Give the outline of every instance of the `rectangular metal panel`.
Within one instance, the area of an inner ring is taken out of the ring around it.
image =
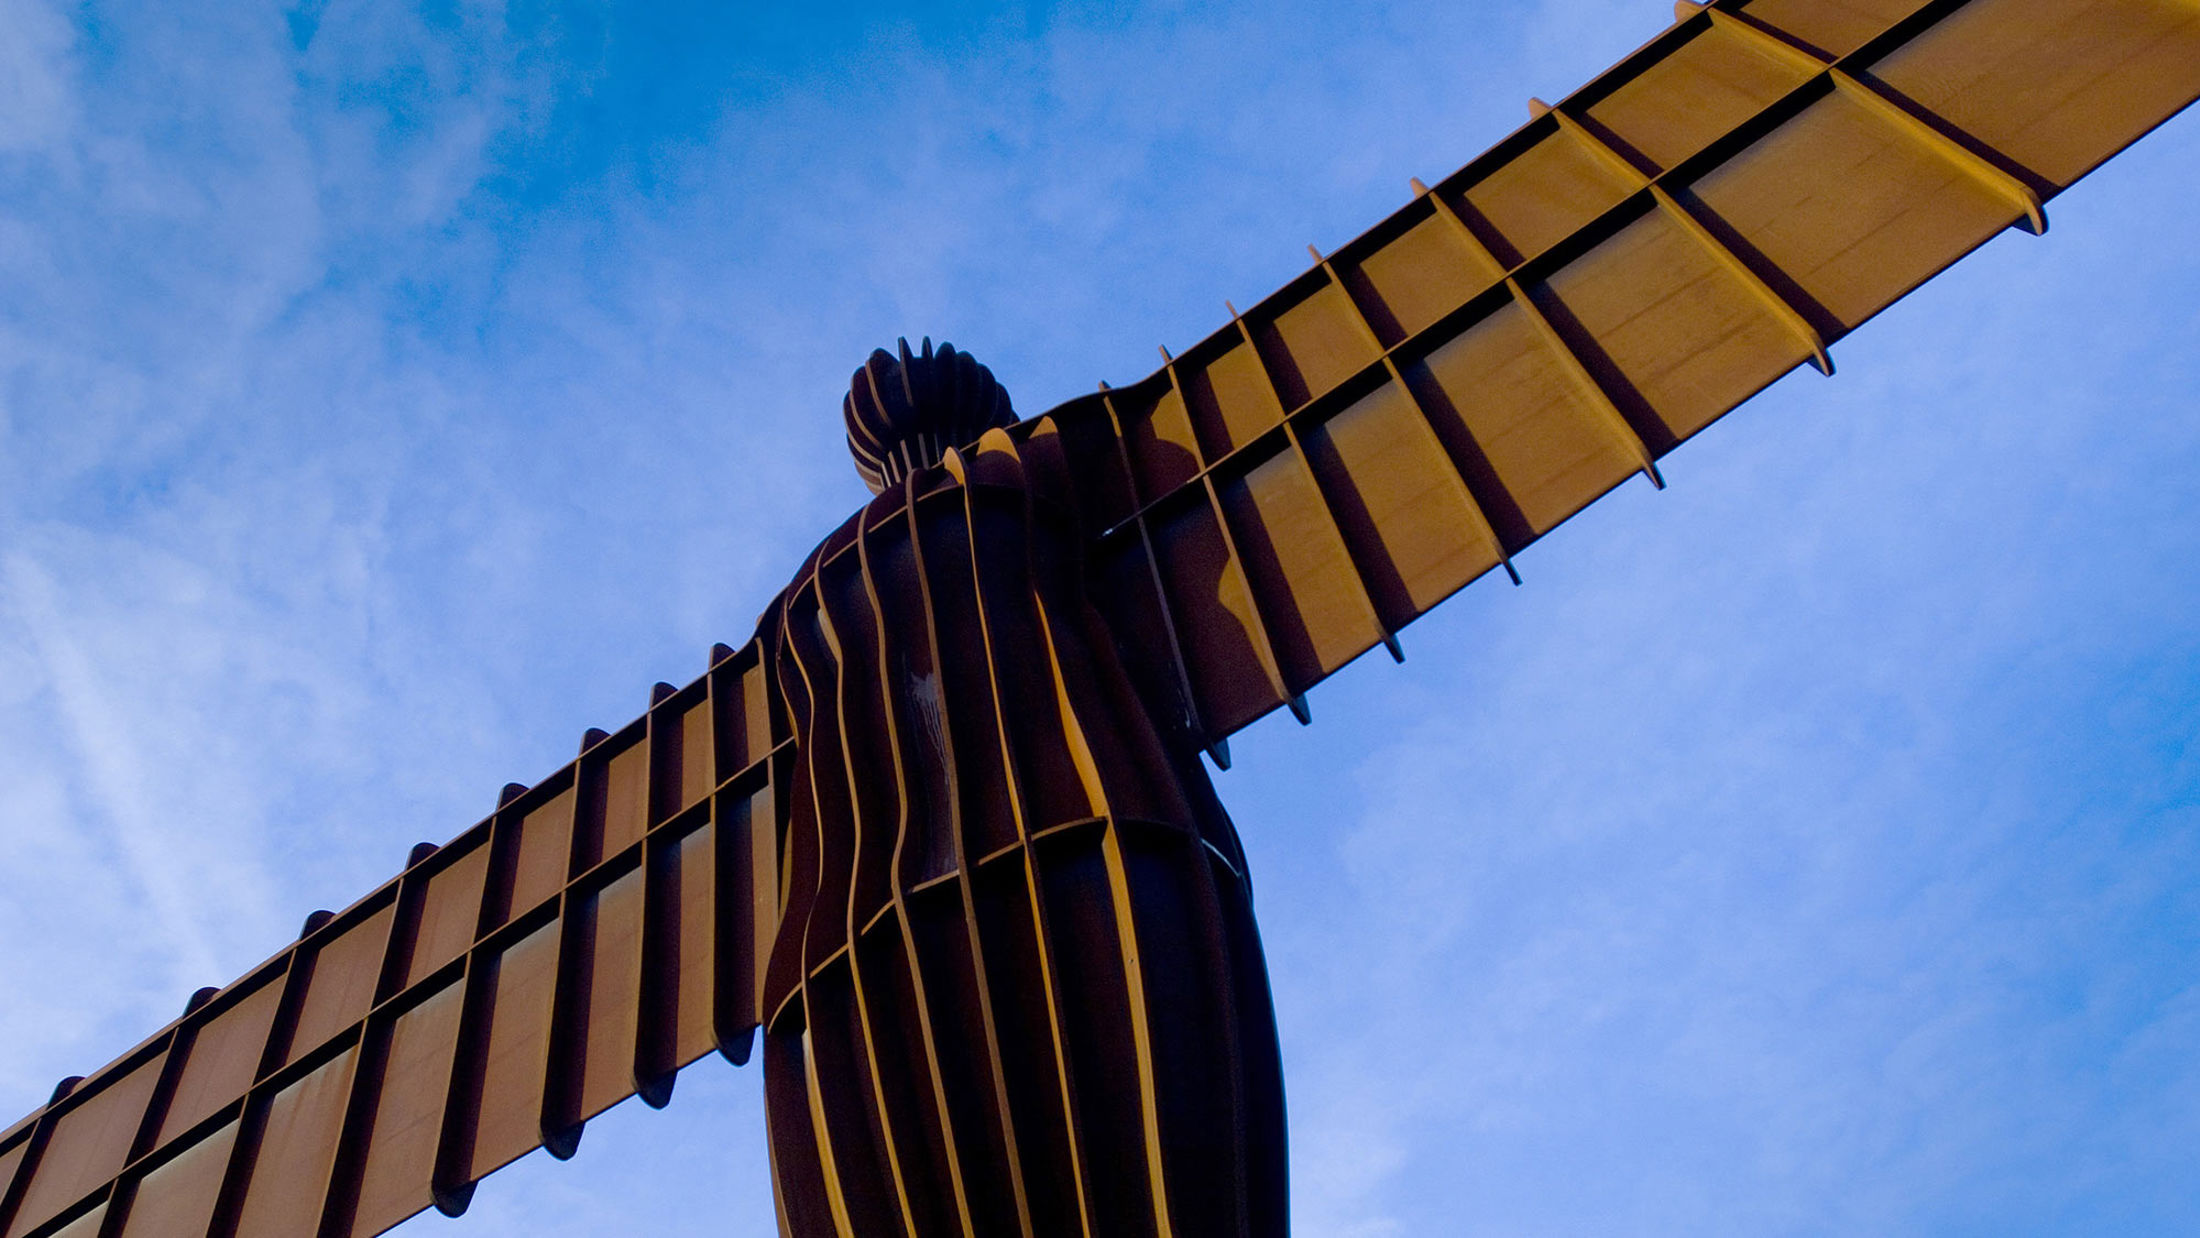
[[[1329,419],[1309,427],[1305,438],[1311,463],[1338,504],[1343,533],[1365,571],[1384,619],[1394,627],[1431,607],[1499,562],[1497,546],[1476,537],[1477,516],[1442,445],[1409,392],[1392,382],[1354,402]]]
[[[1230,553],[1217,514],[1203,496],[1174,515],[1156,524],[1154,535],[1161,570],[1179,625],[1200,714],[1208,726],[1225,734],[1283,702],[1273,686],[1258,631],[1259,620],[1243,572]]]
[[[2200,7],[2187,0],[1976,0],[1871,66],[1871,74],[2059,189],[2069,185],[2192,99],[2200,56]]]
[[[305,997],[286,1061],[295,1061],[362,1019],[374,1000],[394,916],[394,905],[385,905],[339,933],[314,953]]]
[[[561,922],[554,922],[532,932],[504,952],[495,964],[493,1004],[480,1100],[468,1173],[475,1180],[538,1146],[542,1139],[541,1120],[548,1067],[559,953]]]
[[[359,1238],[378,1233],[432,1205],[431,1183],[460,1027],[464,983],[451,983],[395,1021],[366,1155],[358,1204],[351,1233]]]
[[[1138,494],[1148,501],[1165,494],[1195,477],[1204,464],[1181,394],[1172,385],[1156,390],[1149,390],[1145,402],[1136,402],[1128,392],[1118,403],[1125,445]]]
[[[1179,376],[1185,400],[1193,414],[1205,458],[1212,460],[1248,443],[1281,422],[1284,410],[1263,370],[1261,359],[1250,345],[1239,341],[1204,363],[1180,365]]]
[[[165,1058],[159,1056],[99,1086],[97,1091],[69,1098],[72,1103],[58,1118],[8,1233],[13,1238],[59,1215],[117,1173],[126,1162],[154,1092]]]
[[[1792,60],[1779,57],[1718,25],[1700,27],[1673,51],[1584,110],[1587,119],[1603,128],[1619,145],[1657,168],[1673,168],[1804,83],[1811,74]]]
[[[231,1121],[190,1145],[144,1176],[135,1189],[119,1238],[203,1238],[207,1234],[237,1139],[238,1123]]]
[[[1504,278],[1504,271],[1481,246],[1470,242],[1455,224],[1424,200],[1411,212],[1412,220],[1395,238],[1354,260],[1348,271],[1356,274],[1354,296],[1386,344],[1392,346],[1427,327]]]
[[[1523,150],[1464,187],[1463,215],[1485,221],[1492,234],[1486,238],[1500,260],[1515,263],[1538,256],[1626,198],[1635,186],[1571,134],[1544,121],[1532,130],[1542,135]]]
[[[677,903],[674,916],[677,924],[675,1064],[684,1066],[716,1048],[714,1013],[717,967],[715,955],[718,896],[716,877],[718,833],[716,824],[706,824],[675,844],[672,855]],[[728,905],[736,909],[743,905],[738,898]]]
[[[475,941],[491,850],[486,840],[429,878],[406,983],[412,985],[461,956]]]
[[[1376,361],[1382,352],[1343,287],[1325,281],[1288,306],[1265,311],[1252,327],[1267,366],[1285,406],[1296,409],[1317,394],[1332,389]]]
[[[678,715],[678,795],[669,810],[675,813],[701,801],[716,786],[717,778],[713,756],[715,750],[712,705],[707,696]]]
[[[293,1238],[314,1233],[319,1225],[358,1056],[355,1046],[277,1093],[270,1104],[235,1233],[236,1238]]]
[[[183,1067],[162,1122],[158,1141],[165,1143],[242,1096],[256,1078],[282,996],[284,975],[277,972],[241,998],[224,998],[224,1007],[205,1021],[190,1038]]]
[[[570,784],[551,800],[527,813],[518,824],[520,835],[511,902],[513,916],[523,915],[563,888],[568,877],[577,792]]]
[[[1608,389],[1639,402],[1637,428],[1661,450],[1684,440],[1810,356],[1791,328],[1667,212],[1653,209],[1548,277],[1545,285],[1581,337],[1579,343]]]
[[[633,1094],[636,1089],[634,1071],[639,1005],[643,927],[643,872],[637,868],[612,882],[595,897],[586,1012],[585,1058],[580,1117],[589,1118]]]
[[[1536,329],[1523,305],[1508,303],[1434,350],[1408,374],[1438,431],[1450,445],[1490,522],[1511,549],[1525,546],[1637,471],[1640,465],[1602,419],[1592,395],[1559,350]],[[1403,505],[1397,518],[1401,525],[1412,520],[1415,506]]]
[[[1222,496],[1235,534],[1234,541],[1260,594],[1287,687],[1302,690],[1382,639],[1347,548],[1308,467],[1292,444],[1224,488]]]
[[[641,838],[648,822],[649,810],[648,745],[638,740],[609,759],[605,775],[605,792],[601,858],[609,858]]]

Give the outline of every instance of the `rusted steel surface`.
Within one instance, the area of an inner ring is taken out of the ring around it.
[[[1567,100],[1536,107],[1522,129],[1149,376],[1001,430],[1001,408],[970,408],[986,438],[943,459],[944,442],[851,438],[881,497],[825,543],[746,648],[717,648],[702,679],[657,690],[646,713],[535,786],[510,788],[493,814],[340,914],[317,914],[293,945],[0,1135],[0,1238],[376,1234],[431,1204],[458,1213],[481,1176],[540,1145],[570,1156],[589,1117],[635,1093],[662,1105],[679,1067],[714,1050],[742,1062],[762,1025],[781,1228],[794,1234],[1282,1232],[1281,1098],[1243,857],[1194,755],[1280,705],[1306,718],[1308,688],[1414,619],[1523,548],[1799,364],[1830,370],[1832,343],[2005,227],[2044,231],[2049,200],[2200,94],[2200,6],[2181,0],[1715,0]]]

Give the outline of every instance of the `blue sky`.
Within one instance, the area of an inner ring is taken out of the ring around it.
[[[748,628],[812,542],[864,496],[836,429],[845,376],[872,346],[923,333],[975,350],[1029,412],[1151,366],[1301,269],[1305,242],[1334,247],[1520,123],[1529,94],[1557,98],[1663,27],[1662,2],[840,6],[829,21],[780,6],[380,3],[153,5],[0,0],[0,916],[0,1109],[19,1114],[283,944],[309,909],[340,906],[487,811],[502,783],[536,779]],[[1312,729],[1271,718],[1240,738],[1222,787],[1249,845],[1286,1048],[1297,1227],[1305,1235],[2192,1233],[2200,1220],[2200,284],[2200,126],[2183,117],[2058,202],[2046,240],[2009,234],[1836,349],[1841,377],[1794,376],[1666,462],[1667,493],[1632,483],[1521,558],[1525,588],[1484,581],[1405,634],[1409,664],[1362,663],[1316,693]],[[418,1234],[771,1233],[757,1072],[704,1062],[662,1114],[627,1105],[593,1124],[574,1163],[537,1156],[486,1182],[465,1222],[412,1221]]]

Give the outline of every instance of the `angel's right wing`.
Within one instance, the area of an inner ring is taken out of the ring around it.
[[[316,913],[297,942],[220,991],[203,991],[180,1019],[87,1079],[70,1081],[46,1107],[0,1133],[0,1234],[8,1238],[150,1238],[211,1233],[239,1238],[369,1238],[431,1205],[461,1213],[478,1179],[541,1145],[571,1156],[585,1121],[634,1094],[662,1106],[678,1069],[714,1050],[744,1062],[757,1024],[759,974],[777,925],[778,856],[792,749],[761,641],[715,648],[709,673],[683,689],[658,684],[649,712],[612,734],[590,731],[578,759],[531,787],[508,786],[494,814],[441,847],[420,846],[403,873],[341,913]]]
[[[2200,96],[2200,4],[2181,0],[1718,0],[1679,7],[1680,20],[1652,43],[1431,190],[1142,382],[1073,401],[1016,429],[1020,449],[1072,499],[1104,580],[1102,605],[1194,741],[1208,747],[1283,703],[1305,718],[1305,690],[1399,629],[1634,474],[1657,478],[1658,458],[1799,364],[1831,370],[1828,345],[2008,226],[2045,231],[2044,202]]]

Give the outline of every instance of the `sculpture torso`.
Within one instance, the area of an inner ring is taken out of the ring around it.
[[[976,452],[911,472],[826,539],[764,619],[800,758],[784,847],[784,907],[764,986],[768,1081],[783,1227],[796,1234],[1168,1232],[1282,1232],[1281,1100],[1272,1023],[1238,841],[1195,755],[1166,745],[1083,587],[1075,530],[1030,484],[1006,436],[994,431]]]

